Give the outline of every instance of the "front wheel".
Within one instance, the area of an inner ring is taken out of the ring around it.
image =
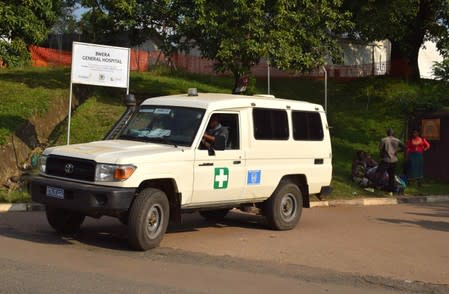
[[[148,188],[141,191],[137,196],[130,209],[128,220],[128,227],[129,243],[132,248],[136,250],[146,250],[157,247],[160,243],[167,228],[169,220],[169,203],[166,194],[161,190],[153,188]]]
[[[46,206],[46,214],[47,220],[50,225],[57,233],[67,235],[72,235],[76,233],[80,230],[80,227],[83,222],[85,218],[85,215],[75,212],[64,209],[62,209]]]
[[[268,223],[271,228],[277,230],[289,230],[294,228],[298,223],[302,213],[303,200],[301,191],[297,185],[290,182],[281,182],[280,186],[276,190],[270,198],[265,202],[265,206],[264,208]]]

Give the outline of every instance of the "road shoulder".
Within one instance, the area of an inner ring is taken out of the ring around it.
[[[449,202],[449,195],[433,195],[431,196],[403,196],[383,198],[366,198],[343,200],[334,200],[312,201],[310,203],[310,208],[325,207],[354,206],[368,206],[391,205],[411,203],[432,203]],[[36,203],[14,203],[10,204],[0,204],[0,213],[5,212],[15,212],[38,211],[46,210],[45,209],[44,205]]]

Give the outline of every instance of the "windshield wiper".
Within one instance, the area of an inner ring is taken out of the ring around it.
[[[138,141],[146,141],[144,137],[137,137],[129,135],[120,135],[117,139],[125,140]]]
[[[116,138],[118,139],[132,139],[135,137],[128,135],[121,135]]]
[[[178,145],[174,142],[173,141],[168,139],[169,135],[168,136],[152,137],[137,137],[129,135],[121,135],[117,138],[120,139],[136,141],[148,142],[157,141],[162,142],[168,145],[172,145],[176,148],[178,148]]]
[[[178,145],[172,141],[168,139],[169,135],[165,135],[167,136],[163,136],[151,138],[152,139],[157,139],[165,143],[165,144],[172,145],[176,148],[178,148]]]

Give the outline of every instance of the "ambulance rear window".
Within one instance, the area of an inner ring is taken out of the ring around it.
[[[292,111],[292,115],[293,135],[294,140],[309,141],[322,141],[324,137],[323,127],[322,124],[320,114],[316,112],[306,111]]]

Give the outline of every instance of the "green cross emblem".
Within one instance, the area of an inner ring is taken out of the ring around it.
[[[229,175],[229,169],[224,167],[219,167],[221,168],[215,168],[214,171],[214,189],[226,189],[228,185]]]

